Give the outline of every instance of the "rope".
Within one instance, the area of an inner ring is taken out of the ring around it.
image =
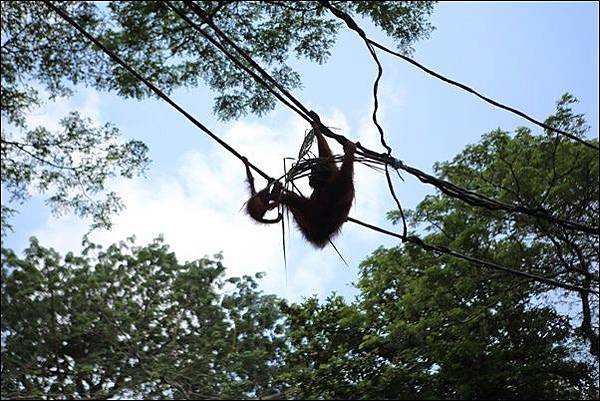
[[[75,21],[70,16],[47,0],[43,0],[45,4],[62,18],[75,28],[89,40],[95,44],[115,61],[147,86],[162,99],[182,114],[195,125],[211,137],[246,164],[246,166],[250,166],[270,182],[275,180],[255,166],[233,148],[214,134],[207,128],[193,117],[150,82],[142,76],[119,57],[86,31]],[[426,243],[419,238],[414,236],[408,236],[397,234],[392,232],[350,217],[347,220],[379,232],[396,237],[414,244],[425,250],[445,254],[498,270],[528,278],[564,289],[577,291],[587,293],[600,294],[597,290],[582,287],[563,283],[537,275],[513,269],[491,262],[486,261],[456,252],[446,247]]]
[[[498,102],[479,93],[473,89],[459,82],[449,79],[417,62],[409,57],[394,51],[368,38],[365,33],[356,23],[351,16],[343,11],[338,9],[325,0],[318,0],[322,5],[327,8],[337,17],[343,20],[350,29],[355,31],[365,42],[380,49],[385,52],[389,53],[406,61],[427,73],[447,83],[460,88],[499,108],[503,109],[519,116],[546,130],[560,134],[591,148],[596,150],[600,150],[600,148],[574,135],[539,121],[519,110],[505,105]]]

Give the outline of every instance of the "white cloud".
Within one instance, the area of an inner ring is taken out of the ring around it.
[[[161,233],[181,261],[192,260],[223,251],[229,275],[253,274],[262,270],[268,274],[261,282],[263,289],[296,300],[315,294],[322,298],[334,291],[348,294],[348,282],[356,279],[356,265],[386,239],[354,224],[347,224],[334,242],[350,266],[346,267],[332,247],[317,250],[303,240],[291,219],[286,235],[287,251],[287,272],[283,263],[281,225],[257,225],[241,211],[248,196],[244,165],[218,145],[208,149],[187,152],[179,157],[175,174],[158,173],[146,179],[118,180],[110,186],[124,201],[127,209],[113,219],[113,230],[93,232],[91,239],[105,246],[135,234],[138,244],[146,244]],[[224,139],[269,175],[277,178],[283,174],[283,157],[295,157],[308,127],[305,121],[296,117],[278,125],[238,121],[230,125],[223,135]],[[379,225],[385,223],[384,213],[393,207],[386,185],[385,176],[357,163],[355,169],[356,200],[350,215],[367,222]],[[97,124],[101,124],[99,98],[96,92],[83,88],[77,96],[46,104],[27,118],[29,126],[43,125],[51,129],[59,129],[58,121],[74,108]],[[60,218],[51,217],[33,233],[44,244],[64,252],[81,250],[81,237],[88,231],[89,223],[74,216],[64,216]],[[345,113],[332,108],[327,115],[322,115],[324,124],[370,148],[379,149],[379,135],[371,120],[370,111],[358,120],[358,130],[354,133]],[[329,141],[334,153],[342,153],[342,147],[334,141]],[[256,188],[262,188],[266,182],[255,173]],[[395,98],[395,104],[401,106],[401,100]],[[379,120],[386,112],[382,108]],[[305,182],[301,189],[308,188]]]
[[[204,152],[190,151],[183,155],[178,162],[177,173],[173,176],[159,175],[145,180],[139,179],[117,181],[112,188],[124,199],[127,209],[113,219],[113,230],[92,233],[91,239],[105,245],[136,234],[138,244],[144,244],[162,233],[181,261],[195,259],[223,251],[229,275],[253,274],[258,271],[264,271],[268,274],[262,281],[264,290],[278,293],[294,300],[313,295],[326,296],[333,290],[340,292],[347,291],[347,281],[340,282],[337,269],[347,269],[332,248],[317,250],[304,242],[292,223],[288,238],[287,273],[283,266],[281,225],[261,225],[253,222],[241,210],[248,196],[243,163],[216,146]],[[278,176],[283,173],[282,156],[295,156],[306,129],[306,125],[294,119],[277,129],[258,123],[235,122],[224,135],[225,140],[271,176]],[[63,251],[79,249],[81,236],[87,229],[86,223],[74,218],[50,219],[34,233],[44,243]],[[377,181],[362,166],[357,169],[357,201],[353,213],[372,220],[382,215],[380,195],[381,175]],[[336,239],[335,243],[354,270],[357,261],[373,249],[367,235],[363,234],[357,240],[365,245],[365,249],[356,250],[345,243],[354,239],[349,233],[358,231],[354,229]],[[335,110],[323,123],[341,128],[344,135],[352,136],[344,114]],[[265,183],[255,173],[256,184],[260,189]],[[332,145],[334,151],[341,151],[337,145]]]

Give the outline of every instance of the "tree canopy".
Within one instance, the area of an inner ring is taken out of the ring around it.
[[[548,130],[537,135],[526,127],[514,131],[492,130],[451,160],[435,165],[436,178],[517,207],[537,211],[530,215],[477,207],[442,192],[427,197],[407,214],[411,232],[431,244],[577,286],[582,290],[568,293],[539,282],[488,269],[408,242],[374,251],[361,265],[357,299],[347,300],[332,293],[323,303],[313,297],[294,304],[258,290],[260,275],[227,278],[221,254],[182,264],[161,238],[141,247],[131,238],[104,248],[85,239],[83,253],[62,255],[32,238],[23,255],[2,247],[1,397],[21,398],[280,399],[395,399],[598,398],[598,298],[588,292],[599,290],[598,236],[566,228],[543,218],[548,211],[590,227],[599,227],[598,152]],[[2,3],[1,154],[2,186],[9,199],[2,199],[2,236],[10,226],[8,218],[30,196],[44,193],[48,206],[56,213],[74,212],[93,219],[93,227],[110,228],[111,216],[123,207],[118,195],[106,190],[110,178],[143,175],[148,165],[148,149],[140,140],[125,140],[111,123],[97,123],[72,111],[61,120],[59,130],[28,126],[27,114],[43,102],[71,95],[82,85],[136,99],[152,96],[149,90],[40,2],[11,1]],[[214,94],[214,113],[224,121],[250,114],[263,115],[275,107],[275,98],[162,2],[142,1],[96,3],[56,1],[74,20],[167,94],[181,87],[207,86]],[[211,1],[194,3],[287,90],[301,87],[301,76],[290,66],[295,58],[321,63],[327,61],[342,24],[318,1]],[[372,22],[395,40],[401,54],[410,54],[414,43],[429,36],[433,2],[332,2],[339,10]],[[565,94],[545,124],[583,138],[589,129],[583,116],[573,112],[575,97]],[[403,218],[398,210],[387,216],[398,224]]]
[[[597,227],[600,223],[598,155],[596,151],[547,132],[540,136],[534,136],[528,128],[518,128],[513,135],[498,129],[484,135],[479,143],[468,147],[451,161],[435,166],[439,176],[456,184],[467,186],[494,198],[534,208],[542,208]],[[468,253],[518,266],[525,270],[591,288],[599,288],[598,256],[599,236],[570,230],[542,219],[537,219],[517,214],[510,215],[469,207],[463,203],[441,196],[429,196],[417,207],[413,220],[432,232],[430,240]],[[589,343],[591,353],[598,358],[598,297],[590,298],[587,292],[579,291],[581,323],[578,331]],[[571,95],[565,93],[557,103],[556,113],[547,119],[547,123],[570,131],[582,136],[589,128],[583,116],[574,112],[572,106],[577,100]],[[538,292],[547,291],[547,286],[528,290]],[[392,212],[391,217],[397,220],[399,215]],[[567,299],[569,294],[563,293]]]
[[[107,178],[117,175],[129,177],[143,173],[148,163],[147,148],[138,141],[121,142],[116,128],[94,127],[76,115],[65,116],[63,132],[54,132],[39,126],[27,130],[25,114],[46,100],[71,95],[75,85],[89,85],[99,90],[112,91],[123,97],[139,99],[150,95],[150,91],[123,68],[114,65],[106,55],[55,14],[41,1],[10,1],[3,5],[1,13],[2,50],[1,109],[2,119],[14,129],[2,128],[3,185],[10,198],[11,207],[3,199],[2,210],[3,236],[17,204],[28,199],[33,190],[47,194],[47,203],[56,212],[72,212],[93,218],[94,227],[110,228],[110,216],[122,208],[118,194],[105,192]],[[92,2],[61,1],[53,3],[66,11],[78,23],[167,93],[181,87],[208,86],[215,95],[214,112],[222,119],[234,119],[249,113],[261,115],[275,108],[275,98],[215,48],[203,36],[175,14],[162,2],[147,1],[109,2],[105,5]],[[266,66],[283,87],[290,89],[301,86],[300,76],[289,65],[290,58],[303,58],[320,64],[327,60],[341,25],[317,2],[243,1],[210,1],[197,4],[251,56]],[[338,7],[369,19],[395,39],[401,52],[410,52],[415,41],[427,37],[433,28],[427,20],[433,8],[432,2],[371,2],[349,1],[336,3]],[[103,137],[103,151],[94,153],[99,144],[92,141],[100,131]]]
[[[293,384],[296,398],[417,399],[561,399],[597,397],[598,329],[598,299],[583,291],[574,294],[552,290],[546,285],[479,266],[448,256],[440,256],[409,243],[394,248],[377,250],[361,265],[358,300],[350,304],[334,294],[321,304],[313,298],[287,309],[289,329],[288,372],[285,377]],[[534,136],[529,129],[520,128],[513,134],[498,129],[484,135],[479,143],[469,146],[452,160],[435,166],[438,176],[498,199],[535,207],[542,207],[598,225],[598,157],[596,151],[552,134]],[[429,232],[423,238],[427,242],[545,276],[598,288],[598,237],[580,234],[535,218],[496,212],[471,206],[443,194],[427,196],[409,215],[413,230]],[[557,112],[546,121],[582,135],[588,128],[582,115],[575,114],[571,107],[576,99],[566,94],[557,103]],[[578,303],[568,311],[555,307],[556,299],[562,299],[567,304],[578,297]],[[389,213],[393,221],[400,222],[399,211]]]
[[[451,257],[436,255],[412,244],[377,250],[361,264],[357,298],[351,303],[332,293],[323,303],[314,297],[294,304],[260,292],[254,277],[225,279],[221,255],[181,264],[160,238],[145,246],[136,246],[132,238],[104,249],[86,241],[83,254],[62,256],[33,239],[22,258],[6,248],[2,252],[2,394],[7,398],[99,398],[140,396],[145,398],[430,399],[594,399],[598,397],[597,370],[598,300],[582,292],[569,296],[538,282],[487,269]],[[506,200],[512,198],[528,204],[545,204],[597,220],[598,163],[593,151],[550,134],[536,137],[523,128],[512,134],[498,129],[491,132],[450,161],[437,165],[438,174]],[[424,240],[546,275],[597,288],[598,266],[595,239],[552,226],[533,217],[509,216],[468,206],[442,194],[429,196],[408,214],[413,230],[428,230]],[[585,120],[570,109],[575,99],[566,94],[557,104],[557,112],[547,121],[585,130]],[[556,299],[578,300],[578,305],[567,310],[556,307]],[[391,212],[390,219],[398,221],[398,212]]]
[[[114,397],[170,398],[181,399],[215,398],[242,399],[277,391],[273,379],[280,368],[280,355],[284,343],[279,301],[275,296],[262,294],[257,288],[256,277],[225,278],[221,255],[181,264],[160,238],[145,246],[137,246],[132,238],[104,249],[88,242],[82,255],[67,254],[63,257],[32,239],[22,258],[6,248],[2,252],[2,398],[66,398],[104,399]]]

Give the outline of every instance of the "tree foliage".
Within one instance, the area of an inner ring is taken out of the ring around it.
[[[109,2],[107,8],[88,2],[54,2],[69,13],[75,20],[167,93],[183,86],[196,86],[202,81],[216,93],[215,112],[223,119],[235,118],[248,112],[262,114],[274,107],[274,98],[210,44],[205,38],[163,4],[152,1],[130,1],[126,2]],[[71,93],[67,83],[86,83],[99,89],[112,90],[125,97],[143,98],[151,92],[124,70],[111,64],[105,55],[63,21],[41,2],[14,1],[6,4],[2,11],[3,61],[2,91],[11,96],[3,96],[2,113],[12,122],[23,123],[23,113],[29,106],[39,102],[38,94],[29,82],[38,82],[53,97]],[[300,2],[264,1],[209,1],[197,3],[212,19],[215,24],[258,62],[267,67],[278,82],[288,89],[300,87],[300,77],[289,65],[289,57],[304,58],[317,63],[326,62],[341,25],[318,1]],[[397,41],[400,50],[410,54],[413,42],[428,36],[433,28],[427,20],[433,9],[433,2],[371,2],[349,1],[336,4],[346,11],[369,18]]]
[[[16,211],[14,207],[33,195],[45,194],[47,203],[55,213],[74,212],[83,217],[92,217],[93,227],[110,228],[110,216],[123,208],[122,202],[115,193],[105,191],[108,179],[117,175],[129,178],[143,173],[148,163],[147,147],[139,141],[122,141],[118,129],[109,125],[94,126],[89,119],[83,118],[76,112],[72,112],[60,121],[63,130],[54,131],[41,127],[27,127],[26,116],[33,108],[42,104],[45,98],[55,99],[73,94],[72,86],[81,83],[94,85],[102,82],[105,71],[111,67],[107,62],[90,51],[90,46],[66,23],[49,16],[49,9],[41,2],[14,1],[3,4],[1,13],[2,23],[1,91],[2,133],[0,148],[2,159],[2,184],[9,202],[3,199],[2,210],[2,236],[10,229],[8,217]],[[62,2],[62,6],[93,33],[103,25],[96,6],[88,2]]]
[[[52,132],[42,126],[26,132],[18,139],[7,137],[3,131],[0,151],[1,155],[2,183],[4,188],[10,195],[10,202],[23,202],[36,193],[49,193],[46,203],[58,214],[74,211],[82,217],[92,217],[94,227],[110,227],[110,216],[124,207],[115,192],[111,192],[101,199],[94,195],[104,192],[106,183],[109,178],[117,176],[129,178],[144,171],[148,163],[147,148],[142,142],[133,140],[126,143],[120,143],[118,130],[109,124],[99,127],[94,127],[89,119],[84,119],[77,112],[73,112],[59,122],[64,130],[57,132]],[[10,226],[3,215],[2,227],[3,235]]]
[[[598,155],[596,151],[550,133],[535,137],[528,128],[518,128],[513,136],[499,129],[486,134],[478,144],[469,146],[450,162],[438,164],[436,168],[439,176],[461,186],[471,188],[497,199],[528,207],[549,210],[554,214],[595,227],[600,226],[599,185],[599,172]],[[470,207],[458,201],[437,195],[427,197],[418,207],[414,216],[415,221],[433,231],[432,238],[440,244],[489,259],[587,288],[598,289],[599,282],[598,259],[599,237],[567,229],[547,221],[516,214],[508,215]],[[579,314],[580,325],[577,331],[589,344],[591,354],[600,358],[598,343],[598,299],[580,291],[578,295],[580,301]],[[577,102],[573,96],[565,93],[557,103],[556,113],[547,119],[547,123],[583,137],[589,128],[583,116],[574,112],[572,106]],[[542,286],[535,291],[542,292],[549,288]]]
[[[43,247],[33,238],[22,259],[8,249],[2,249],[2,397],[58,399],[72,398],[103,399],[113,397],[173,398],[178,399],[218,398],[241,399],[267,394],[278,389],[273,380],[280,367],[283,346],[281,315],[278,298],[258,292],[256,280],[249,276],[225,279],[221,255],[181,264],[160,238],[145,246],[135,246],[132,238],[102,250],[100,246],[88,243],[81,257],[69,252],[63,259],[56,251]]]
[[[348,304],[340,297],[331,296],[323,304],[312,298],[287,310],[290,345],[286,378],[298,398],[419,399],[514,399],[597,398],[598,300],[583,292],[576,295],[580,304],[569,312],[555,307],[556,298],[568,296],[538,283],[490,270],[446,256],[435,255],[410,243],[389,249],[379,249],[361,265],[358,301]],[[468,147],[451,161],[436,165],[438,176],[504,201],[552,210],[559,215],[598,226],[598,158],[594,150],[549,134],[535,136],[527,129],[519,128],[513,136],[499,129],[484,135],[480,143]],[[429,196],[410,214],[413,230],[427,230],[426,242],[444,246],[483,259],[592,288],[598,289],[598,237],[580,234],[534,218],[489,211],[438,194]],[[557,104],[557,112],[546,121],[582,135],[587,128],[583,117],[572,112],[573,97],[565,94]],[[389,215],[395,221],[401,219],[397,211]]]
[[[576,349],[570,342],[570,323],[549,306],[539,306],[529,302],[520,283],[505,283],[502,277],[486,277],[471,267],[449,260],[442,264],[435,258],[418,248],[378,250],[363,265],[359,286],[361,293],[357,302],[347,304],[339,297],[331,297],[321,304],[314,298],[285,310],[288,316],[290,348],[284,378],[292,389],[294,398],[299,399],[548,399],[590,398],[594,396],[593,366],[575,358]]]
[[[281,397],[293,399],[412,399],[595,398],[593,365],[578,357],[569,320],[550,307],[530,301],[535,285],[522,279],[483,271],[456,259],[441,259],[414,246],[380,249],[362,264],[357,302],[349,303],[334,294],[321,304],[315,297],[291,306],[257,290],[257,282],[251,277],[225,279],[220,255],[181,265],[160,238],[141,248],[130,239],[106,248],[86,242],[83,254],[62,256],[32,239],[22,259],[10,250],[2,249],[2,393],[4,398],[175,398],[179,399]]]
[[[47,203],[56,211],[72,211],[80,215],[93,217],[94,226],[109,228],[111,215],[123,208],[116,194],[103,192],[108,177],[127,171],[127,177],[143,173],[147,160],[145,147],[138,141],[119,143],[115,129],[91,126],[73,115],[65,117],[73,127],[64,127],[71,134],[65,142],[64,135],[39,127],[27,130],[26,115],[47,98],[54,99],[72,94],[76,85],[84,84],[100,90],[113,91],[123,97],[140,99],[150,95],[150,91],[121,67],[114,65],[106,56],[40,1],[13,1],[3,3],[1,14],[2,49],[1,108],[3,120],[19,130],[2,128],[2,156],[12,170],[1,178],[10,198],[18,203],[29,197],[33,186],[47,194]],[[206,85],[215,94],[214,111],[221,119],[239,118],[249,112],[262,115],[275,107],[275,98],[166,6],[163,2],[149,1],[109,2],[105,5],[92,2],[56,1],[73,19],[168,94],[180,87]],[[329,55],[341,25],[318,2],[246,1],[206,1],[197,3],[225,33],[235,40],[247,53],[268,69],[279,83],[289,89],[301,87],[300,77],[290,66],[290,58],[303,58],[323,64]],[[351,2],[337,4],[347,11],[370,19],[395,39],[403,52],[410,52],[414,41],[427,37],[433,28],[427,21],[433,7],[431,2]],[[98,131],[111,132],[109,143],[97,153],[91,139]],[[14,204],[2,203],[2,226],[8,228],[8,217],[15,212]],[[47,152],[56,152],[60,162],[57,169]],[[74,154],[80,164],[62,156]],[[183,3],[175,3],[182,9]]]
[[[135,68],[149,76],[168,92],[182,85],[197,85],[200,78],[216,94],[213,111],[223,120],[237,118],[249,112],[262,115],[275,107],[275,98],[211,44],[198,32],[160,2],[110,2],[110,8],[116,27],[105,34],[104,38],[114,44],[126,43],[122,56]],[[214,23],[251,57],[268,70],[278,83],[287,89],[299,88],[301,84],[300,76],[289,65],[289,58],[304,58],[314,62],[322,63],[327,61],[341,25],[318,1],[217,1],[197,3],[211,18]],[[397,2],[393,1],[375,2],[347,1],[336,4],[346,11],[369,18],[396,40],[400,49],[408,54],[413,43],[428,36],[432,29],[427,20],[433,8],[432,2]],[[111,84],[124,96],[140,97],[149,95],[149,90],[120,69]],[[207,26],[190,13],[190,18],[203,28]]]

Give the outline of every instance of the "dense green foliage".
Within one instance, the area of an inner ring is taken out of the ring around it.
[[[131,239],[102,250],[99,246],[87,243],[85,252],[80,257],[69,253],[64,258],[51,249],[44,248],[33,238],[22,259],[9,250],[2,250],[2,398],[73,398],[100,399],[112,397],[177,398],[221,398],[236,399],[273,392],[277,387],[272,382],[281,362],[282,329],[277,297],[260,294],[254,278],[247,276],[225,280],[220,255],[181,265],[160,238],[145,247],[135,246]]]
[[[181,265],[160,238],[141,248],[130,239],[105,249],[87,242],[81,257],[70,253],[64,257],[32,240],[22,259],[7,248],[2,250],[2,377],[0,386],[3,398],[41,398],[45,399],[130,397],[192,399],[241,399],[257,397],[371,399],[566,399],[598,397],[593,364],[580,357],[569,320],[547,305],[531,302],[533,286],[530,282],[486,272],[454,260],[443,260],[412,246],[378,250],[362,264],[358,299],[351,304],[332,294],[322,305],[315,297],[291,306],[274,296],[262,295],[252,277],[225,279],[220,255]]]
[[[358,301],[348,304],[334,295],[321,305],[314,298],[287,309],[290,346],[286,379],[298,398],[435,399],[543,399],[598,398],[598,298],[583,293],[569,294],[549,290],[548,286],[488,269],[446,256],[435,255],[411,244],[389,249],[379,249],[362,264]],[[469,146],[451,161],[437,165],[438,175],[460,185],[512,203],[549,209],[560,215],[598,227],[598,156],[595,150],[550,134],[534,137],[529,130],[520,127],[514,135],[498,130],[485,134],[479,144]],[[567,230],[542,220],[479,209],[443,195],[427,196],[410,215],[414,229],[427,230],[426,241],[484,259],[598,290],[598,237]],[[583,136],[587,128],[584,119],[570,108],[576,99],[566,94],[557,104],[557,113],[546,121]],[[573,305],[568,314],[552,305],[558,298]],[[399,214],[393,211],[391,218],[397,222]]]
[[[583,293],[566,295],[545,285],[487,269],[446,256],[438,256],[411,244],[376,251],[360,266],[359,295],[353,303],[333,294],[321,304],[315,297],[293,305],[259,292],[251,277],[224,279],[220,256],[181,265],[160,239],[145,247],[135,247],[130,240],[103,250],[87,242],[83,256],[68,255],[64,258],[32,241],[22,260],[10,250],[2,250],[2,391],[4,397],[101,397],[137,395],[149,398],[251,398],[256,397],[374,399],[593,399],[598,397],[597,370],[598,300]],[[512,135],[500,130],[492,131],[453,159],[436,167],[439,175],[504,200],[530,206],[538,205],[595,225],[598,218],[598,160],[594,151],[552,135],[535,136],[520,128]],[[591,288],[598,288],[597,238],[578,234],[537,219],[474,208],[441,195],[429,196],[409,215],[414,229],[427,230],[426,241],[515,267]],[[582,134],[587,130],[583,117],[572,112],[573,98],[565,94],[549,122]],[[557,309],[553,303],[562,296],[573,304],[570,310]]]
[[[600,226],[599,183],[599,159],[596,151],[554,134],[535,136],[527,128],[518,128],[513,136],[503,130],[496,130],[484,135],[480,143],[468,147],[452,161],[435,166],[439,176],[461,186],[471,188],[499,200],[532,208],[542,208],[556,215],[596,227]],[[471,207],[458,201],[439,196],[429,196],[421,203],[415,213],[415,221],[434,231],[430,239],[438,243],[511,266],[585,287],[599,289],[599,237],[567,229],[543,219],[535,219],[516,214],[495,213]],[[589,344],[591,352],[596,358],[600,357],[598,340],[598,297],[590,297],[582,291],[579,296],[580,326],[577,331]],[[547,123],[582,137],[589,129],[582,115],[576,114],[571,108],[577,100],[566,93],[557,103],[556,113],[547,119]],[[545,286],[533,288],[535,293],[547,290]],[[567,298],[569,294],[559,294]]]
[[[141,248],[130,239],[105,249],[85,241],[83,254],[62,256],[32,239],[23,256],[2,248],[1,398],[156,398],[197,399],[201,398],[502,399],[598,398],[598,299],[584,293],[566,294],[543,285],[431,253],[410,244],[376,250],[360,267],[359,296],[351,302],[333,294],[321,303],[315,297],[293,305],[258,290],[256,277],[226,278],[221,255],[181,264],[160,238]],[[27,126],[27,113],[46,100],[69,95],[81,84],[139,99],[149,95],[149,91],[38,2],[10,1],[2,4],[2,140],[2,186],[12,204],[2,199],[2,235],[13,206],[34,194],[44,193],[52,210],[93,217],[95,226],[110,227],[110,215],[122,207],[117,195],[104,192],[110,177],[142,174],[148,162],[146,147],[138,141],[123,141],[111,124],[96,126],[75,112],[64,117],[59,131]],[[54,2],[167,93],[181,87],[207,86],[215,95],[214,112],[222,119],[238,118],[248,113],[263,114],[275,107],[274,99],[160,2]],[[557,215],[593,226],[599,226],[598,157],[596,152],[548,132],[538,136],[521,127],[513,134],[495,129],[450,161],[436,165],[437,176],[506,202],[550,210]],[[577,233],[539,219],[475,208],[439,194],[427,197],[409,216],[412,228],[428,241],[474,256],[588,288],[598,288],[598,237]],[[301,86],[300,77],[288,64],[295,57],[321,63],[327,60],[341,25],[317,2],[244,1],[197,2],[218,25],[289,90]],[[394,39],[402,52],[409,53],[414,42],[429,35],[432,2],[347,2],[335,2],[336,7],[370,20]],[[572,110],[574,99],[565,94],[547,123],[582,136],[588,131],[584,119]],[[555,308],[556,300],[572,302],[570,311]]]

